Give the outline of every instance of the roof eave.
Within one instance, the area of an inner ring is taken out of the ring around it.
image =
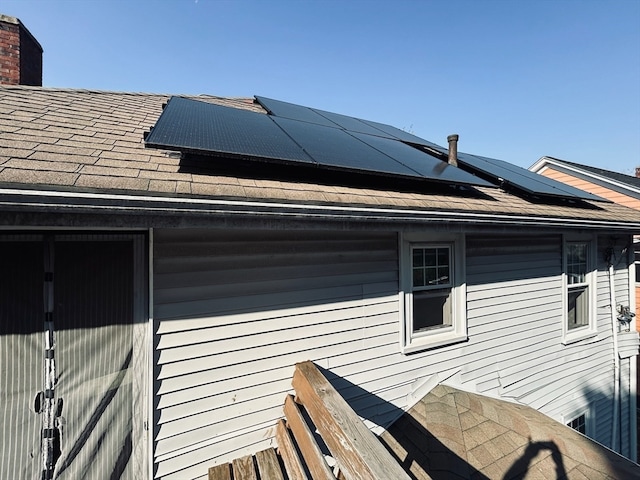
[[[571,173],[576,174],[584,179],[592,181],[601,186],[626,194],[635,198],[640,198],[640,189],[628,184],[616,181],[610,178],[599,175],[574,166],[550,157],[544,156],[531,166],[529,168],[530,171],[537,173],[549,165],[553,165],[566,173]]]
[[[139,216],[218,216],[227,217],[301,219],[312,221],[388,222],[414,224],[451,223],[484,226],[512,226],[544,228],[580,228],[625,231],[640,231],[640,222],[599,220],[561,217],[456,211],[452,210],[425,210],[410,208],[377,207],[354,205],[320,204],[251,200],[199,198],[181,198],[156,196],[34,190],[5,188],[0,190],[0,205],[3,211],[26,212],[47,212],[66,213]]]

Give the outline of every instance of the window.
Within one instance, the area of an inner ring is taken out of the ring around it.
[[[586,415],[582,414],[567,423],[567,426],[581,433],[586,435]]]
[[[466,312],[463,274],[463,241],[461,237],[437,237],[433,238],[412,234],[405,234],[402,244],[401,277],[401,286],[403,298],[402,345],[405,353],[419,349],[432,347],[466,339]]]
[[[564,241],[564,265],[565,305],[563,330],[565,343],[570,343],[595,334],[595,306],[594,302],[595,296],[594,250],[592,239],[573,239]]]
[[[589,405],[582,404],[579,408],[575,408],[562,415],[561,421],[569,427],[587,436],[593,436],[595,431],[595,421],[594,414]]]

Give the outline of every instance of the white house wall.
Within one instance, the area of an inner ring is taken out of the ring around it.
[[[562,271],[561,235],[466,235],[466,268],[469,341],[409,355],[399,353],[398,232],[373,232],[168,230],[154,230],[154,251],[155,407],[154,450],[157,478],[174,479],[206,478],[207,467],[269,446],[275,422],[281,415],[285,393],[289,392],[294,363],[310,359],[327,369],[341,392],[370,426],[385,426],[425,393],[433,382],[446,379],[468,389],[529,404],[558,419],[580,403],[595,409],[596,439],[609,444],[611,416],[610,386],[613,373],[610,324],[606,318],[605,271],[598,278],[599,333],[597,337],[567,346],[562,345]],[[627,300],[626,262],[619,263],[616,278],[617,299]]]

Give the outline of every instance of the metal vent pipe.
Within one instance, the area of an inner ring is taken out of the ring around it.
[[[459,134],[452,134],[447,137],[447,140],[449,145],[448,154],[448,163],[453,166],[458,166],[457,157],[457,143],[459,138]]]

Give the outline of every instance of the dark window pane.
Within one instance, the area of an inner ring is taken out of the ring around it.
[[[425,265],[428,266],[435,266],[436,264],[436,250],[434,249],[425,249]]]
[[[588,325],[588,291],[587,287],[583,287],[570,290],[568,293],[568,313],[567,317],[568,321],[568,328],[572,329]]]
[[[583,434],[586,434],[586,418],[584,414],[583,414],[568,423],[567,426]]]
[[[449,265],[449,249],[447,248],[441,248],[439,249],[438,250],[438,265],[440,266]]]
[[[450,289],[434,291],[414,292],[413,297],[413,329],[414,333],[444,326],[451,325],[452,311],[452,307],[450,299]]]
[[[433,285],[437,284],[437,272],[436,268],[428,268],[427,267],[426,272],[427,285]]]
[[[413,267],[420,267],[424,265],[424,249],[414,249],[413,252]]]
[[[425,284],[424,274],[424,270],[421,266],[420,268],[414,268],[413,271],[413,286],[416,287],[424,286]]]
[[[438,284],[448,284],[450,279],[449,278],[449,268],[447,267],[442,267],[438,268]]]

